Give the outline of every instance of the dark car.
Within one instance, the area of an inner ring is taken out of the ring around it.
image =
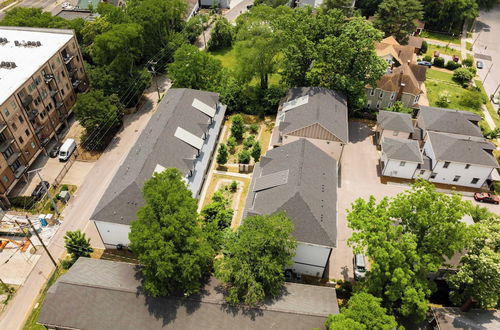
[[[39,200],[40,198],[44,196],[45,192],[47,191],[50,186],[50,184],[46,181],[41,181],[35,188],[32,193],[31,196],[35,197],[35,200]]]
[[[49,152],[49,157],[54,158],[56,158],[57,157],[62,144],[61,143],[57,143],[57,144],[53,146],[51,150]]]
[[[432,67],[432,63],[427,61],[418,61],[417,64],[420,65],[426,66],[430,68]]]
[[[475,193],[474,195],[474,199],[478,202],[480,202],[496,204],[498,205],[500,202],[500,197],[497,196],[489,193]]]
[[[460,58],[459,57],[458,55],[453,55],[452,59],[453,59],[454,62],[458,62]]]
[[[484,65],[482,61],[478,61],[477,60],[476,65],[478,69],[483,69]]]

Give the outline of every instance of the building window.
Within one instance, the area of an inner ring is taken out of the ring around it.
[[[27,129],[26,128],[25,133],[28,137],[30,136],[30,132],[29,129]]]
[[[448,168],[450,164],[450,162],[445,162],[443,166],[443,168]]]
[[[436,178],[437,174],[438,173],[433,173],[435,172],[431,173],[430,178],[431,179],[432,179]]]
[[[384,94],[384,91],[381,90],[379,94],[379,98],[382,98]]]
[[[400,164],[401,167],[404,167],[406,163],[405,161],[401,161]]]
[[[21,145],[22,144],[24,143],[24,139],[21,137],[19,137],[19,141]]]
[[[373,96],[375,93],[375,89],[372,89],[370,93],[370,96]]]
[[[420,170],[420,175],[423,175],[425,172],[425,170]]]
[[[470,168],[470,164],[466,164],[465,169],[469,169]]]
[[[379,109],[380,109],[381,102],[379,101],[377,101],[376,108]]]
[[[368,100],[366,107],[369,108],[370,108],[372,103],[371,100]]]
[[[4,175],[2,179],[2,180],[4,183],[8,183],[9,181],[8,177],[5,175]]]
[[[19,160],[17,160],[10,166],[12,171],[15,172],[20,166],[21,168],[21,162],[20,164]]]
[[[394,99],[396,95],[396,92],[392,92],[390,98],[391,100],[395,100]]]
[[[479,180],[479,178],[474,178],[471,180],[471,184],[477,184]]]
[[[17,125],[14,123],[12,123],[11,126],[14,131],[18,130],[17,129]]]
[[[393,131],[393,136],[398,136],[399,135],[399,131]]]
[[[64,91],[65,90],[61,89],[61,93],[64,97]]]
[[[453,182],[458,182],[461,176],[455,176],[453,180]]]
[[[36,144],[33,142],[31,142],[31,146],[34,150],[36,148]]]
[[[5,109],[3,109],[4,114],[7,118],[10,114],[10,113],[6,107]]]
[[[420,96],[421,95],[417,95],[415,98],[415,103],[418,103]]]
[[[18,116],[18,119],[21,124],[24,122],[24,118],[22,116]]]
[[[79,63],[80,61],[79,56],[77,54],[76,58]]]
[[[3,154],[6,159],[10,157],[14,152],[11,146],[9,146],[3,153]]]
[[[67,84],[65,84],[66,89],[69,89],[69,85]]]
[[[11,101],[10,105],[11,104],[12,109],[16,109],[17,107],[17,106],[16,102],[12,101]]]

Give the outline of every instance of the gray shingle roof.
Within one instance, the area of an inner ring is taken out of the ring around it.
[[[382,129],[413,133],[414,129],[411,116],[410,114],[387,111],[380,110],[377,116],[377,123]]]
[[[311,125],[318,123],[344,143],[348,142],[347,100],[345,96],[338,92],[324,88],[316,87],[298,87],[287,90],[286,100],[290,101],[303,96],[309,95],[308,102],[285,112],[284,120],[280,128],[281,133],[286,134]]]
[[[425,130],[432,131],[464,135],[482,137],[482,133],[479,127],[472,122],[477,122],[481,120],[481,116],[469,112],[442,108],[421,106],[417,118],[419,127]]]
[[[195,97],[211,107],[215,107],[218,102],[218,97],[216,93],[186,89],[171,89],[161,102],[141,134],[114,176],[90,219],[123,224],[128,224],[135,219],[137,210],[144,204],[141,192],[144,182],[151,177],[157,165],[167,168],[173,167],[177,168],[186,175],[192,170],[193,174],[188,181],[188,185],[195,195],[199,187],[205,168],[199,168],[201,164],[206,166],[215,146],[217,133],[220,129],[225,110],[225,106],[220,107],[216,115],[217,119],[210,125],[210,117],[192,106]],[[205,140],[200,156],[196,158],[198,150],[187,143],[174,136],[178,126],[199,137],[205,134],[210,135]]]
[[[403,139],[384,137],[382,144],[382,150],[386,155],[388,159],[407,161],[412,162],[423,163],[422,155],[417,141],[408,139]]]
[[[209,329],[301,329],[322,328],[329,313],[338,314],[335,289],[321,286],[286,283],[281,296],[275,299],[268,299],[259,307],[252,309],[240,307],[230,307],[225,304],[223,287],[214,277],[205,284],[200,293],[188,297],[174,296],[155,298],[147,296],[143,293],[139,266],[126,263],[85,258],[80,258],[67,273],[61,276],[48,292],[38,322],[48,326],[77,329]]]
[[[270,214],[282,209],[293,221],[295,226],[294,234],[298,241],[332,247],[336,247],[337,215],[336,203],[337,183],[337,164],[335,160],[306,139],[300,139],[296,141],[268,151],[261,161],[255,168],[247,200],[245,213],[249,215],[260,214]],[[289,171],[286,183],[265,190],[255,191],[254,186],[260,177],[285,170]]]
[[[490,152],[495,149],[495,146],[483,139],[477,139],[442,133],[428,132],[428,134],[435,156],[437,160],[463,163],[466,164],[473,164],[497,168],[498,164],[494,157]]]

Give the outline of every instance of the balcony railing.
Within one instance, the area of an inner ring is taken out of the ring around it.
[[[68,54],[67,53],[65,57],[63,54],[63,59],[65,64],[71,63],[69,62],[75,57],[73,56]]]
[[[73,88],[76,88],[80,85],[81,81],[82,80],[77,80],[79,79],[72,81]]]
[[[17,179],[21,177],[27,169],[26,166],[22,165],[14,172],[14,175],[16,179]]]
[[[8,148],[14,141],[15,140],[11,138],[9,139],[8,139],[0,144],[0,152],[3,152],[8,149]]]
[[[16,152],[12,154],[7,160],[7,162],[9,166],[13,164],[20,156],[20,153],[18,152]]]
[[[58,109],[59,109],[63,106],[63,102],[56,102],[55,108]]]
[[[44,80],[46,84],[48,84],[53,80],[54,76],[55,75],[49,74],[45,74],[44,76]]]
[[[21,98],[21,102],[23,106],[23,107],[27,107],[28,106],[32,103],[33,99],[33,97],[32,96],[28,94]]]

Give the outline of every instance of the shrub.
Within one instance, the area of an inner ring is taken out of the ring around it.
[[[463,85],[468,85],[472,79],[473,78],[473,74],[466,68],[459,68],[455,70],[453,74],[453,80]]]
[[[229,186],[229,190],[233,193],[235,193],[237,190],[238,186],[238,182],[233,180]]]
[[[68,185],[64,184],[61,186],[61,191],[69,191],[69,189]]]
[[[444,58],[440,57],[436,57],[433,62],[434,66],[442,68],[444,67],[444,62],[445,64]]]
[[[255,142],[255,143],[251,152],[251,155],[255,162],[258,162],[260,160],[261,154],[261,146],[259,142]]]
[[[428,55],[426,55],[423,59],[423,61],[432,62],[432,56]]]
[[[31,196],[19,196],[10,198],[9,199],[12,207],[20,208],[29,210],[32,209],[36,201],[35,197]]]
[[[473,67],[474,63],[474,62],[473,58],[469,55],[467,55],[467,58],[462,61],[462,64],[467,67]]]
[[[233,27],[229,21],[225,17],[221,17],[216,20],[215,25],[211,33],[211,37],[208,43],[208,49],[212,51],[215,50],[226,48],[231,46],[233,41]]]
[[[466,91],[460,96],[459,103],[460,105],[472,108],[472,109],[481,110],[482,100],[483,99],[478,93],[470,91]]]
[[[256,134],[258,133],[259,129],[259,125],[256,123],[252,123],[249,128],[251,133]]]
[[[254,135],[250,135],[249,137],[244,140],[243,145],[244,149],[247,150],[251,148],[252,148],[255,143],[255,137]]]
[[[454,70],[461,67],[461,64],[456,62],[452,60],[451,60],[446,63],[446,68],[450,70]]]
[[[230,136],[227,141],[227,145],[231,154],[234,154],[237,143],[235,138],[232,136]]]
[[[447,92],[443,92],[439,94],[438,99],[436,102],[436,104],[437,106],[445,108],[446,107],[450,104],[449,94]]]
[[[228,152],[227,148],[225,144],[221,143],[219,147],[217,156],[216,158],[217,164],[222,165],[226,164],[228,160]]]
[[[251,156],[249,151],[247,150],[242,150],[238,155],[238,162],[241,164],[248,164],[250,161]]]
[[[233,137],[237,140],[241,140],[243,138],[244,128],[244,122],[242,116],[238,114],[239,115],[236,115],[232,118],[231,133]]]
[[[467,68],[472,74],[474,77],[477,73],[477,69],[474,67],[467,67]]]
[[[426,53],[428,49],[428,43],[424,40],[422,43],[420,51],[421,55],[422,54]]]

